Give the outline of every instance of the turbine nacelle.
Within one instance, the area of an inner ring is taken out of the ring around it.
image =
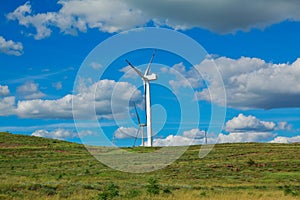
[[[145,75],[144,78],[145,79],[148,81],[152,81],[157,80],[158,77],[157,74],[153,73],[149,75]]]

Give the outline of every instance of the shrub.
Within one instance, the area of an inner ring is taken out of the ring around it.
[[[250,158],[247,162],[248,165],[251,166],[255,165],[256,164],[255,161]]]
[[[171,190],[169,188],[165,188],[164,190],[163,188],[163,193],[168,194],[172,194]]]
[[[207,195],[206,192],[202,191],[200,194],[200,196],[206,196]]]
[[[98,199],[101,200],[106,200],[113,199],[115,197],[119,196],[119,187],[113,183],[108,183],[110,184],[106,185],[103,191],[104,192],[99,193],[98,195]]]
[[[290,188],[290,186],[286,185],[285,185],[283,189],[284,195],[287,196],[288,195],[297,196],[297,193]]]
[[[146,186],[147,188],[147,192],[152,195],[156,195],[159,194],[160,187],[157,179],[151,177],[148,181],[148,185]]]

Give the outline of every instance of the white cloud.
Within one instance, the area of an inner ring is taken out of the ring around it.
[[[0,116],[2,116],[13,115],[15,112],[15,97],[11,96],[8,96],[10,93],[8,86],[4,85],[5,86],[0,85]]]
[[[138,76],[138,74],[131,68],[133,67],[127,66],[119,70],[119,71],[124,73],[124,78],[137,78]]]
[[[32,82],[29,82],[17,89],[17,93],[28,100],[20,100],[16,102],[14,97],[8,97],[0,98],[0,115],[3,116],[16,115],[22,118],[53,119],[73,119],[73,114],[82,119],[90,119],[92,114],[96,112],[96,117],[110,119],[113,117],[122,118],[128,115],[128,105],[131,100],[137,102],[141,101],[141,92],[132,84],[125,82],[116,82],[112,80],[101,80],[89,86],[82,85],[79,93],[73,95],[69,94],[61,98],[53,100],[43,100],[37,98],[44,95],[39,94],[38,85]]]
[[[80,134],[80,137],[82,137],[93,134],[93,132],[89,130],[85,130],[81,131],[78,133],[74,131],[70,130],[64,129],[59,128],[51,131],[41,129],[39,130],[34,131],[31,135],[33,136],[40,137],[51,138],[63,140],[65,139],[78,138]]]
[[[115,138],[122,139],[136,137],[137,131],[139,131],[135,128],[131,127],[119,127],[114,133]]]
[[[4,85],[5,86],[0,85],[0,97],[4,97],[9,95],[10,93],[8,86]]]
[[[288,130],[288,131],[292,130],[292,125],[288,124],[288,122],[279,122],[277,125],[276,129],[279,130]]]
[[[39,84],[32,82],[26,82],[24,85],[20,86],[17,88],[17,92],[22,98],[27,99],[38,99],[45,96],[45,94],[40,91],[39,90]]]
[[[101,64],[96,62],[92,62],[90,65],[93,69],[97,70],[101,68],[103,66]]]
[[[62,33],[75,35],[79,31],[86,32],[88,28],[96,28],[104,32],[116,32],[129,29],[138,26],[142,26],[147,20],[142,12],[138,9],[134,9],[125,2],[120,0],[109,1],[111,0],[84,0],[86,1],[78,0],[61,0],[57,2],[63,7],[57,12],[52,12],[33,14],[30,3],[28,2],[20,6],[14,11],[8,14],[7,17],[10,20],[17,20],[19,24],[27,27],[32,26],[36,29],[35,39],[41,39],[50,36],[52,31],[51,31],[50,27],[58,27]]]
[[[73,119],[73,113],[78,117],[85,119],[91,118],[91,113],[96,112],[96,115],[100,118],[112,118],[112,110],[114,115],[119,116],[123,116],[127,111],[128,107],[127,105],[130,99],[131,98],[136,100],[141,99],[141,93],[137,91],[136,87],[126,82],[116,82],[112,80],[100,80],[99,82],[95,83],[90,86],[81,89],[79,94],[75,95],[71,95],[69,94],[59,99],[53,100],[43,100],[39,99],[18,101],[16,110],[19,117],[26,118],[35,118],[58,119]],[[117,94],[112,99],[112,90]],[[72,105],[72,99],[73,101],[73,108]],[[111,104],[113,101],[113,105]]]
[[[253,131],[264,132],[270,132],[274,130],[276,126],[277,125],[273,122],[270,122],[262,121],[258,119],[254,116],[248,115],[250,116],[246,116],[242,114],[239,114],[238,116],[226,122],[225,129],[226,131],[231,132],[249,132]]]
[[[180,87],[190,87],[195,88],[195,89],[200,87],[203,86],[203,81],[198,71],[193,67],[188,70],[186,68],[183,64],[182,62],[177,64],[176,64],[170,68],[163,68],[160,70],[164,73],[170,73],[171,75],[175,75],[176,79],[177,80],[170,80],[169,83],[172,87],[172,88],[176,90],[177,89]]]
[[[273,108],[298,107],[300,106],[300,85],[300,58],[293,63],[279,64],[267,63],[260,59],[243,57],[236,60],[224,57],[221,57],[214,60],[207,59],[195,67],[205,75],[205,77],[209,82],[209,89],[204,89],[196,93],[197,99],[209,101],[222,105],[221,101],[223,92],[223,83],[225,87],[227,96],[227,106],[235,108],[247,109],[254,108],[269,109]],[[213,73],[211,66],[216,65],[221,73],[223,80],[223,82],[218,81],[217,74]]]
[[[61,90],[62,88],[62,82],[60,81],[58,82],[52,83],[52,87],[53,87],[57,90]]]
[[[269,141],[275,137],[277,135],[270,132],[233,132],[235,133],[223,134],[219,134],[218,139],[218,143],[231,143],[248,142],[262,142]]]
[[[269,142],[272,143],[300,143],[300,136],[289,137],[285,137],[279,136],[275,138],[271,141]]]
[[[270,132],[243,132],[239,133],[235,132],[237,133],[232,133],[226,134],[220,133],[217,138],[211,137],[207,137],[208,144],[223,143],[235,143],[254,142],[266,142],[271,140],[275,138],[276,134],[274,134]],[[170,135],[165,138],[161,139],[154,139],[153,142],[154,146],[182,146],[197,145],[202,144],[204,143],[204,139],[195,139],[187,137],[175,135]]]
[[[186,146],[193,145],[197,144],[195,140],[191,138],[175,135],[170,135],[163,139],[154,139],[153,141],[153,145],[156,146]]]
[[[299,3],[293,0],[288,0],[284,1],[278,0],[257,2],[244,0],[238,1],[233,0],[221,1],[216,0],[208,1],[188,0],[190,1],[178,0],[160,1],[156,0],[148,1],[132,0],[128,1],[116,0],[112,1],[108,0],[61,0],[57,2],[62,6],[57,12],[33,13],[29,2],[20,6],[6,16],[11,20],[18,20],[19,24],[27,27],[32,26],[36,29],[35,39],[41,39],[47,37],[51,34],[51,27],[58,27],[60,31],[66,34],[75,34],[79,31],[86,32],[88,28],[96,28],[104,32],[116,32],[136,27],[140,27],[151,21],[160,26],[169,26],[175,29],[184,29],[198,27],[221,33],[235,32],[238,30],[246,31],[252,28],[263,28],[269,25],[281,22],[287,20],[300,21],[300,16],[299,12],[300,7]]]
[[[190,129],[192,130],[185,131],[183,132],[183,136],[188,138],[201,139],[204,137],[205,137],[205,131],[202,131],[198,129]]]
[[[23,54],[23,47],[22,43],[18,42],[15,42],[11,40],[6,40],[4,37],[0,36],[0,53],[6,53],[4,54],[19,56]]]
[[[194,128],[196,129],[187,130],[182,133],[182,135],[169,135],[165,138],[157,138],[153,140],[154,147],[155,146],[185,146],[203,144],[205,141],[205,131],[199,130],[198,128]],[[209,138],[207,138],[207,142],[212,144],[216,142],[216,139],[211,137]]]
[[[3,97],[5,98],[0,98],[0,116],[6,116],[15,114],[15,97]]]
[[[254,27],[262,28],[266,26],[286,20],[292,20],[297,21],[300,19],[300,15],[298,11],[300,8],[298,2],[291,0],[283,1],[279,0],[267,1],[262,1],[258,2],[256,1],[238,0],[240,1],[232,0],[223,1],[215,0],[206,1],[192,0],[187,1],[183,0],[174,0],[164,1],[154,0],[150,1],[130,0],[130,4],[140,9],[153,19],[158,24],[171,26],[176,29],[183,29],[195,27],[202,27],[217,32],[225,33],[240,30],[246,31]]]

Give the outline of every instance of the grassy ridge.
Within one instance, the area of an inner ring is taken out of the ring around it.
[[[98,199],[108,183],[113,183],[119,187],[119,196],[115,199],[226,199],[300,199],[300,151],[300,144],[267,144],[257,143],[235,144],[218,144],[208,156],[203,159],[198,159],[199,146],[193,146],[178,160],[162,170],[143,174],[128,174],[111,169],[105,166],[92,157],[82,145],[57,140],[4,133],[0,133],[0,166],[1,170],[0,181],[0,199]],[[153,178],[157,180],[160,186],[160,194],[153,196],[147,194],[146,190],[149,178]],[[141,148],[135,148],[134,151],[145,151]]]

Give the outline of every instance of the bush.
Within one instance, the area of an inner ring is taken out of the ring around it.
[[[104,192],[99,193],[98,195],[98,199],[101,200],[106,200],[113,199],[115,197],[119,196],[119,187],[113,183],[108,183],[110,184],[106,185],[103,191]]]
[[[160,187],[157,179],[153,178],[150,178],[148,181],[148,185],[146,186],[147,188],[147,193],[149,193],[151,195],[155,195],[159,194]]]
[[[256,164],[254,160],[250,159],[247,161],[247,164],[250,166],[252,166]]]
[[[171,190],[169,188],[165,188],[164,190],[163,188],[163,193],[168,194],[172,194]]]
[[[297,196],[297,193],[290,188],[290,186],[286,185],[285,185],[283,189],[285,197],[286,196],[288,195]]]
[[[200,194],[200,196],[206,196],[207,195],[206,192],[202,191]]]

